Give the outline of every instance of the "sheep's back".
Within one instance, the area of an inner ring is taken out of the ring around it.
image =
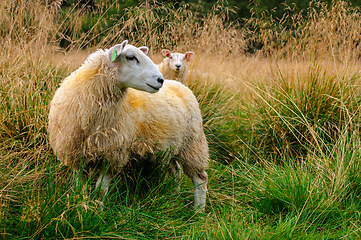
[[[136,130],[136,140],[131,148],[141,154],[147,151],[162,150],[172,147],[176,152],[183,148],[185,144],[188,144],[189,140],[197,138],[199,134],[203,134],[202,123],[202,119],[197,100],[190,89],[176,81],[170,80],[166,80],[159,92],[152,94],[132,89],[129,89],[125,102],[124,109],[127,114],[134,115]]]

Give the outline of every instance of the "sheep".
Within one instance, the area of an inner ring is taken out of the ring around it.
[[[163,61],[158,65],[156,65],[158,69],[163,75],[165,78],[177,80],[186,85],[187,64],[191,59],[194,55],[194,53],[192,52],[186,52],[185,54],[179,53],[172,53],[168,50],[163,48],[162,53],[164,57]]]
[[[94,166],[100,173],[95,186],[100,188],[106,196],[113,174],[119,171],[126,165],[133,154],[143,156],[148,152],[152,153],[171,149],[175,156],[170,163],[172,170],[179,179],[180,165],[187,176],[191,178],[195,187],[194,193],[195,197],[194,206],[202,210],[205,208],[208,176],[205,170],[208,166],[209,156],[207,141],[203,129],[203,124],[198,102],[192,91],[179,82],[171,80],[165,80],[154,64],[147,55],[148,48],[144,46],[137,48],[125,41],[106,50],[98,50],[90,55],[80,68],[63,80],[60,86],[56,91],[50,105],[48,130],[50,144],[54,152],[63,165],[68,166],[76,171],[87,166]]]

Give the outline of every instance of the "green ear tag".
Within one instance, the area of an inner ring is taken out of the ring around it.
[[[117,57],[117,52],[115,48],[111,58],[111,62],[114,62],[115,61]]]

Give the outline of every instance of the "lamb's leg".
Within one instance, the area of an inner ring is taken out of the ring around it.
[[[112,176],[111,172],[106,170],[107,169],[103,168],[100,173],[100,175],[96,183],[96,188],[100,187],[101,188],[101,192],[102,196],[105,196],[108,192],[110,184],[110,183]]]

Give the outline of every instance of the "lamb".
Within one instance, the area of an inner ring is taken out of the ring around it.
[[[156,65],[158,69],[163,75],[166,79],[172,79],[177,80],[186,85],[187,64],[191,59],[194,55],[194,53],[192,52],[186,52],[185,54],[179,53],[172,53],[168,50],[163,48],[162,53],[164,57],[163,61],[158,65]]]
[[[195,187],[195,208],[205,209],[208,177],[206,171],[209,159],[208,146],[203,129],[202,119],[198,103],[192,91],[177,81],[165,80],[154,64],[147,55],[148,48],[143,46],[138,48],[128,44],[127,40],[106,50],[99,50],[89,56],[80,68],[64,79],[60,86],[56,91],[50,104],[48,132],[50,145],[60,161],[65,165],[77,170],[87,166],[93,166],[101,172],[95,186],[102,188],[105,197],[113,174],[125,166],[133,154],[142,156],[147,152],[153,153],[159,151],[164,151],[171,148],[175,155],[171,163],[172,170],[179,178],[180,164],[187,176],[191,178]]]

